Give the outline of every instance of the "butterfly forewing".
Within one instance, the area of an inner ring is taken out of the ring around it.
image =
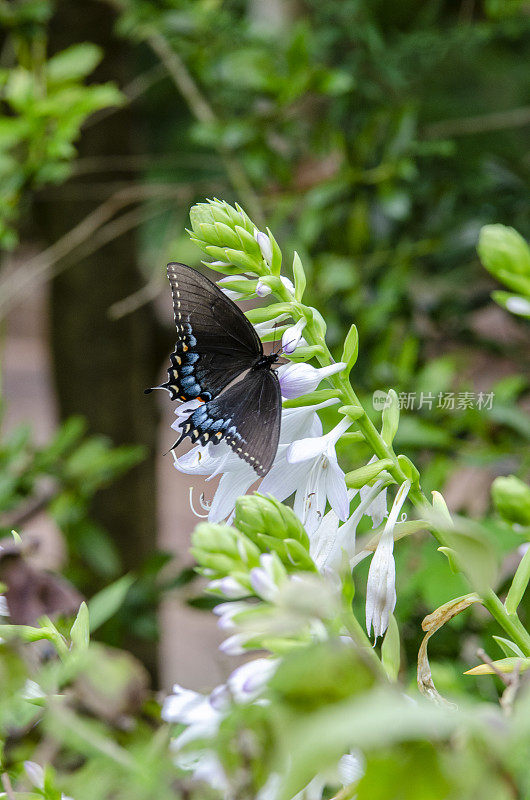
[[[171,365],[168,371],[169,380],[163,386],[169,391],[172,399],[190,400],[197,398],[207,400],[214,398],[239,375],[254,364],[263,353],[261,342],[255,331],[242,312],[217,286],[204,276],[188,266],[178,263],[169,263],[167,269],[168,277],[171,285],[177,337],[175,351],[170,355]]]
[[[203,445],[211,441],[214,445],[224,440],[237,455],[251,465],[260,476],[266,475],[273,462],[277,451],[280,430],[281,410],[281,398],[278,377],[269,369],[251,370],[242,380],[229,387],[222,395],[205,403],[192,413],[182,427],[182,435],[175,447],[187,436],[193,441],[199,440]]]

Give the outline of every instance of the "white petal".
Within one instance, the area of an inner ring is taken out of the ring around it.
[[[293,283],[289,278],[284,276],[280,276],[280,279],[282,283],[287,290],[293,298],[295,295],[295,287]]]
[[[228,679],[227,684],[236,702],[250,702],[261,692],[276,669],[278,664],[278,660],[269,658],[257,658],[242,665],[234,670]]]
[[[344,521],[348,519],[349,509],[349,502],[347,489],[345,481],[345,474],[338,464],[337,459],[328,459],[328,464],[326,478],[326,492],[330,504],[340,520]]]
[[[319,437],[307,438],[296,441],[291,444],[287,452],[287,463],[294,464],[318,458],[325,450],[327,442],[323,436]]]
[[[208,517],[210,522],[219,522],[227,518],[233,511],[237,498],[245,494],[258,477],[252,467],[239,459],[240,463],[242,464],[241,468],[232,470],[223,474],[220,481],[214,496]]]
[[[267,494],[271,494],[279,500],[282,501],[289,497],[293,494],[304,479],[308,471],[308,467],[306,463],[291,465],[284,459],[276,465],[274,465],[265,477],[260,485],[259,489],[260,493]],[[289,446],[284,444],[285,452]]]

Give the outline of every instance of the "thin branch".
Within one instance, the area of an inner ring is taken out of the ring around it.
[[[470,117],[439,121],[426,126],[424,130],[424,138],[433,139],[464,135],[468,135],[525,126],[530,124],[530,106]]]
[[[113,320],[118,320],[129,314],[134,312],[140,308],[153,300],[161,293],[164,288],[166,283],[165,276],[157,274],[142,287],[123,299],[112,304],[108,310],[108,316]]]
[[[148,199],[190,201],[196,188],[155,184],[129,187],[116,193],[106,200],[72,229],[48,248],[33,258],[23,267],[18,268],[6,276],[0,283],[0,319],[6,314],[8,309],[36,283],[40,284],[48,280],[55,264],[64,259],[85,243],[91,240],[83,253],[92,252],[106,242],[133,226],[126,221],[120,223],[118,219],[114,228],[107,228],[107,233],[95,237],[96,232],[112,219],[115,214],[129,205]],[[139,224],[138,218],[134,224]]]
[[[172,49],[166,39],[160,33],[151,33],[147,40],[152,49],[164,65],[177,88],[185,100],[194,116],[201,122],[209,124],[216,122],[218,118],[208,101],[202,94],[179,55]],[[218,149],[223,160],[228,177],[234,189],[240,196],[250,216],[254,218],[260,226],[264,225],[265,218],[260,201],[240,163],[229,149],[220,143]]]
[[[137,77],[121,89],[129,104],[133,102],[145,93],[156,83],[164,77],[165,77],[166,71],[162,65],[158,64]],[[100,122],[118,111],[122,110],[123,105],[115,105],[100,110],[91,115],[83,124],[82,129],[84,130]]]
[[[511,683],[511,678],[499,670],[495,663],[493,661],[483,649],[479,648],[477,652],[478,657],[482,659],[492,670],[499,679],[508,687]]]

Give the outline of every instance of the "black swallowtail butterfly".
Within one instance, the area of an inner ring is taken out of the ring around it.
[[[281,416],[281,397],[279,381],[271,366],[279,359],[277,354],[265,355],[262,344],[256,332],[241,310],[215,284],[195,270],[181,263],[170,263],[166,268],[172,291],[174,314],[178,338],[168,371],[168,381],[159,387],[168,390],[172,400],[187,401],[197,399],[201,404],[182,425],[182,434],[172,450],[187,437],[202,444],[225,441],[237,455],[252,466],[259,476],[264,476],[269,470],[277,453]]]

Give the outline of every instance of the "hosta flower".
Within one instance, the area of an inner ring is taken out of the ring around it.
[[[324,436],[303,439],[292,443],[287,453],[287,461],[291,466],[293,477],[296,481],[296,489],[294,509],[310,535],[315,531],[323,517],[327,500],[341,521],[348,518],[349,503],[344,473],[338,463],[335,447],[338,440],[352,424],[351,420],[343,418],[334,429]],[[280,485],[272,492],[281,500],[288,496]],[[276,491],[284,496],[279,496]]]
[[[302,317],[295,325],[286,329],[282,337],[282,349],[284,353],[291,354],[295,351],[302,338],[302,333],[307,323],[306,319]]]
[[[371,562],[367,585],[366,610],[366,626],[369,636],[373,627],[375,639],[384,634],[388,626],[389,618],[395,607],[396,601],[395,576],[395,563],[393,554],[394,542],[394,530],[398,517],[411,485],[409,479],[402,484],[397,494],[386,524]]]
[[[323,572],[331,571],[336,573],[340,570],[344,555],[351,562],[355,553],[357,527],[363,515],[370,516],[375,503],[383,496],[386,511],[386,490],[381,490],[381,481],[372,487],[366,486],[358,492],[354,490],[348,490],[348,498],[350,502],[359,493],[359,505],[343,525],[339,525],[340,521],[333,508],[324,516],[319,526],[310,537],[310,554],[318,569]]]
[[[166,697],[162,709],[162,718],[167,722],[185,726],[184,730],[172,742],[172,748],[177,756],[177,764],[181,769],[192,772],[194,779],[205,782],[229,798],[229,784],[222,765],[213,749],[208,746],[208,742],[214,739],[221,723],[230,709],[231,702],[244,704],[256,701],[264,690],[278,663],[276,659],[259,658],[242,665],[232,672],[226,683],[217,687],[208,695],[186,689],[177,684],[173,688],[173,693]]]
[[[325,367],[316,368],[306,363],[298,363],[283,365],[277,371],[280,382],[281,392],[282,396],[286,399],[292,399],[315,390],[323,379],[343,370],[347,366],[342,361]]]

